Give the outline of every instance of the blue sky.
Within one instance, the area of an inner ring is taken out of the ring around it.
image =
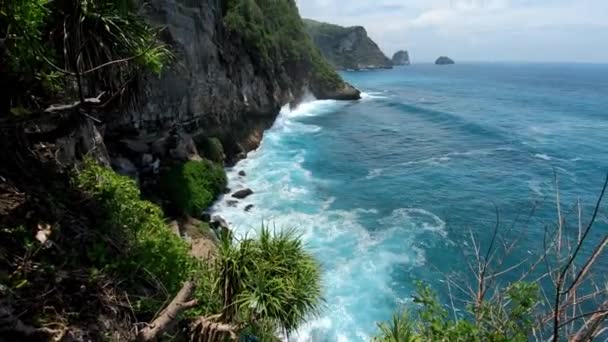
[[[388,56],[400,48],[409,50],[413,62],[431,62],[440,55],[447,55],[458,61],[519,61],[542,62],[583,62],[608,63],[608,0],[296,0],[302,16],[346,26],[362,25]]]

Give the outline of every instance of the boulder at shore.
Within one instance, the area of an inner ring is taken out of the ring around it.
[[[393,65],[410,65],[410,62],[409,55],[408,51],[403,50],[399,50],[401,51],[398,51],[393,55],[392,60]]]
[[[455,63],[451,58],[444,56],[442,56],[438,58],[435,63],[437,65],[444,65],[455,64]]]
[[[247,188],[247,189],[240,190],[232,194],[232,197],[235,198],[239,199],[243,199],[253,194],[253,192],[252,190]]]

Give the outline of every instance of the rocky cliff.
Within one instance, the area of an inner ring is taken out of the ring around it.
[[[6,15],[6,9],[31,9],[40,26],[32,25],[36,42],[45,42],[44,49],[20,44],[20,54],[33,57],[25,67],[9,65],[5,39],[0,40],[0,85],[4,85],[0,103],[0,341],[45,341],[56,335],[72,341],[135,340],[133,322],[149,321],[162,308],[159,304],[177,291],[167,286],[155,275],[194,274],[173,264],[173,253],[187,254],[188,245],[166,238],[164,219],[181,217],[168,190],[174,190],[180,199],[191,201],[190,189],[185,193],[178,183],[164,184],[163,179],[186,164],[210,165],[211,161],[232,163],[259,145],[264,129],[270,126],[283,106],[297,103],[309,92],[322,99],[358,100],[360,92],[343,81],[316,49],[305,30],[294,0],[150,0],[137,2],[143,5],[131,11],[104,6],[106,12],[81,10],[89,4],[115,4],[111,1],[67,2],[5,2],[0,5],[0,37],[8,37],[11,26],[5,19],[20,20],[17,15]],[[129,40],[127,30],[147,30],[138,14],[155,27],[173,55],[170,63],[151,58],[164,66],[161,75],[142,72],[162,70],[157,63],[154,69],[138,61],[158,45],[156,38]],[[129,177],[119,177],[103,167],[93,172],[90,184],[105,195],[96,198],[91,190],[77,184],[73,176],[82,174],[85,159],[92,159]],[[222,191],[226,189],[210,185],[220,177],[203,169],[189,188],[200,190],[204,187]],[[108,255],[133,264],[124,269],[135,281],[127,287],[124,276],[117,276],[118,263],[109,267]],[[140,251],[145,252],[148,261],[173,265],[157,273],[131,257]],[[143,48],[113,54],[117,40]],[[46,68],[39,55],[57,59],[51,74],[37,73]],[[89,69],[80,64],[81,56],[106,58]],[[100,20],[121,24],[114,35],[115,27],[90,22]],[[132,305],[117,304],[124,298],[142,298]],[[58,330],[38,326],[43,322],[58,322]],[[44,84],[38,75],[55,76],[53,84]],[[31,256],[23,273],[22,255]],[[21,42],[33,32],[21,32],[17,42]],[[110,199],[121,208],[105,206]],[[122,215],[115,223],[108,224],[114,215]],[[73,67],[56,75],[54,69]],[[102,45],[94,34],[105,35]],[[169,210],[164,218],[159,206]],[[104,75],[114,83],[103,83]],[[141,201],[142,196],[157,204]],[[175,235],[183,235],[179,226]],[[202,214],[198,206],[192,210]],[[169,277],[178,282],[185,279]]]
[[[304,19],[308,33],[325,58],[338,70],[349,69],[367,69],[392,68],[392,63],[384,54],[377,45],[368,35],[365,29],[361,26],[345,27],[316,21],[308,19]]]
[[[408,51],[400,50],[393,55],[392,60],[393,65],[410,65],[410,62],[409,55]]]
[[[359,99],[359,92],[339,79],[338,75],[329,75],[337,80],[332,84],[324,84],[315,78],[314,63],[305,60],[293,63],[284,59],[282,64],[277,55],[268,63],[261,55],[261,48],[251,43],[252,39],[247,33],[227,26],[226,21],[229,9],[228,2],[223,0],[204,0],[195,2],[187,0],[150,0],[145,7],[145,15],[152,25],[165,28],[161,36],[169,45],[175,56],[174,62],[160,77],[152,76],[145,77],[139,82],[143,85],[140,98],[141,107],[130,111],[126,115],[118,114],[110,121],[108,133],[123,135],[126,131],[136,136],[156,133],[172,128],[178,128],[193,134],[219,138],[223,143],[229,160],[258,146],[263,130],[271,125],[282,106],[296,102],[309,90],[319,98]],[[281,1],[286,6],[283,15],[291,15],[299,21],[297,9],[291,1]]]

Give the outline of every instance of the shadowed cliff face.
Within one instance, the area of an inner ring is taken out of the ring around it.
[[[259,53],[252,50],[238,34],[227,30],[223,20],[226,8],[223,0],[152,0],[144,7],[145,15],[154,26],[163,27],[162,37],[169,45],[175,56],[173,63],[160,77],[149,76],[141,80],[142,87],[140,99],[142,107],[116,119],[106,132],[122,132],[126,130],[138,135],[159,132],[175,126],[195,135],[218,136],[225,146],[229,159],[257,147],[261,139],[263,130],[271,125],[283,105],[298,101],[309,87],[310,79],[310,65],[276,65],[270,69],[258,59]],[[344,90],[325,89],[318,97],[346,99],[359,99],[359,92],[348,85]]]
[[[343,27],[331,24],[323,23],[308,19],[304,20],[308,32],[315,44],[321,51],[324,56],[337,69],[366,69],[391,68],[392,64],[372,39],[368,37],[366,30],[362,26],[348,27]]]

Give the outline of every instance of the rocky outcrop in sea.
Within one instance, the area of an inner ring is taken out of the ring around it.
[[[408,51],[403,50],[399,50],[401,51],[398,51],[393,55],[392,60],[393,65],[410,65],[410,60]]]
[[[444,56],[442,56],[438,58],[435,63],[437,65],[446,65],[455,64],[455,63],[451,58]]]

